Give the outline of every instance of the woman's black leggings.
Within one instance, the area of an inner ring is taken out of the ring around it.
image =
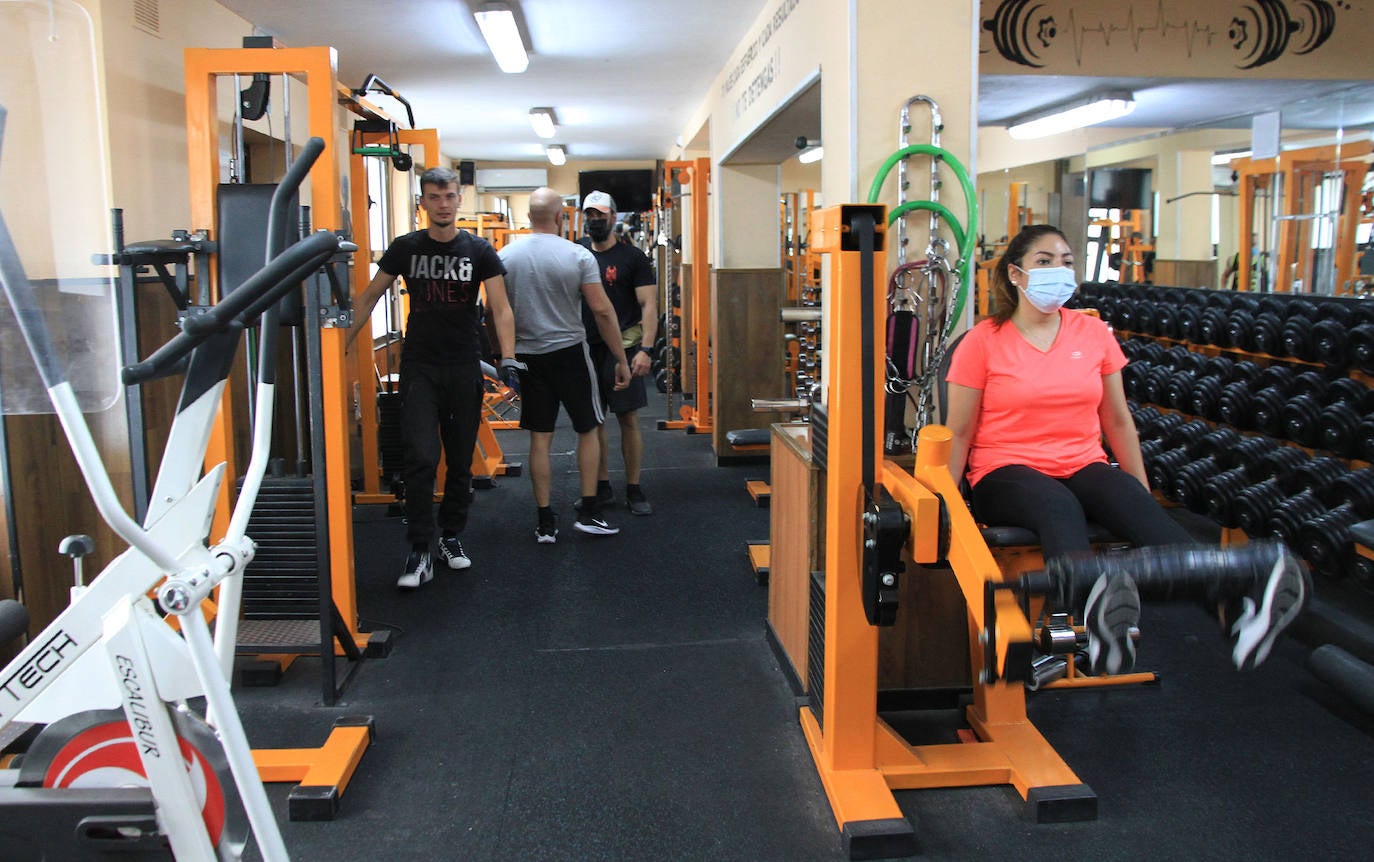
[[[1045,558],[1090,549],[1087,526],[1089,520],[1107,529],[1114,536],[1138,546],[1194,543],[1189,533],[1169,515],[1132,475],[1104,463],[1094,463],[1063,479],[1055,479],[1024,465],[1009,465],[990,472],[972,488],[973,513],[983,524],[1025,527],[1038,533]]]

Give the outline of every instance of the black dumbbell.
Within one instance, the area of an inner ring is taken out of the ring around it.
[[[1367,322],[1356,326],[1347,332],[1347,349],[1350,364],[1367,374],[1374,374],[1374,322]]]
[[[1233,510],[1233,503],[1241,491],[1250,485],[1251,481],[1244,466],[1237,466],[1214,475],[1207,479],[1202,488],[1203,500],[1203,512],[1222,527],[1232,528],[1237,526]]]
[[[1327,511],[1307,520],[1300,525],[1297,531],[1295,548],[1316,570],[1329,577],[1340,578],[1346,574],[1351,559],[1354,555],[1354,543],[1350,527],[1362,519],[1352,506],[1346,504]]]
[[[1236,495],[1231,504],[1232,520],[1235,525],[1251,537],[1267,535],[1267,524],[1270,512],[1284,497],[1277,480],[1270,478],[1252,485],[1242,490]]]
[[[1320,437],[1317,445],[1340,457],[1350,458],[1356,455],[1357,436],[1363,417],[1346,402],[1337,402],[1322,409],[1316,420]]]
[[[1348,365],[1347,340],[1348,324],[1332,317],[1328,317],[1313,324],[1311,332],[1311,350],[1314,360],[1322,363],[1335,370],[1344,370]]]
[[[1268,535],[1277,536],[1291,546],[1296,544],[1298,532],[1303,523],[1324,513],[1327,509],[1315,493],[1309,490],[1304,490],[1279,502],[1270,512],[1266,526]]]
[[[1243,438],[1233,446],[1225,453],[1228,458],[1228,466],[1245,468],[1252,481],[1261,478],[1255,474],[1256,464],[1269,453],[1283,445],[1273,438],[1262,436],[1251,436]]]
[[[1176,472],[1173,479],[1171,499],[1192,511],[1201,514],[1207,510],[1207,501],[1205,486],[1209,480],[1222,472],[1222,465],[1218,457],[1207,455],[1182,466]]]
[[[1277,445],[1274,449],[1265,453],[1252,462],[1251,472],[1252,478],[1258,481],[1269,479],[1281,480],[1310,459],[1308,455],[1300,449],[1291,446]]]
[[[1255,352],[1274,356],[1281,355],[1283,322],[1279,316],[1271,312],[1262,312],[1254,318],[1254,322],[1251,332],[1251,342],[1245,347]]]
[[[1307,459],[1280,478],[1280,485],[1286,495],[1292,496],[1306,490],[1310,491],[1319,496],[1323,495],[1331,484],[1349,472],[1342,460],[1326,456]]]

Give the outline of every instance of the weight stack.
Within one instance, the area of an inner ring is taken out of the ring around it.
[[[256,505],[249,521],[247,532],[257,545],[257,551],[244,576],[243,615],[244,620],[318,620],[320,611],[319,577],[313,480],[309,478],[267,477],[263,482]]]
[[[808,627],[807,690],[809,705],[818,726],[824,729],[823,707],[824,703],[825,627],[825,571],[812,571],[810,575]]]

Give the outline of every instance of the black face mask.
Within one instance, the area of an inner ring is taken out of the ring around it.
[[[587,233],[594,242],[601,242],[606,240],[610,236],[612,229],[612,225],[609,219],[602,220],[586,220],[586,229]]]

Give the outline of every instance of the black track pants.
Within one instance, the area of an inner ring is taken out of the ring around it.
[[[471,493],[471,464],[481,417],[483,396],[479,364],[475,362],[441,366],[404,362],[400,368],[402,401],[401,421],[404,450],[405,507],[408,540],[413,544],[427,544],[433,542],[435,531],[433,497],[441,447],[446,463],[444,494],[438,515],[440,529],[461,531],[466,523]]]

